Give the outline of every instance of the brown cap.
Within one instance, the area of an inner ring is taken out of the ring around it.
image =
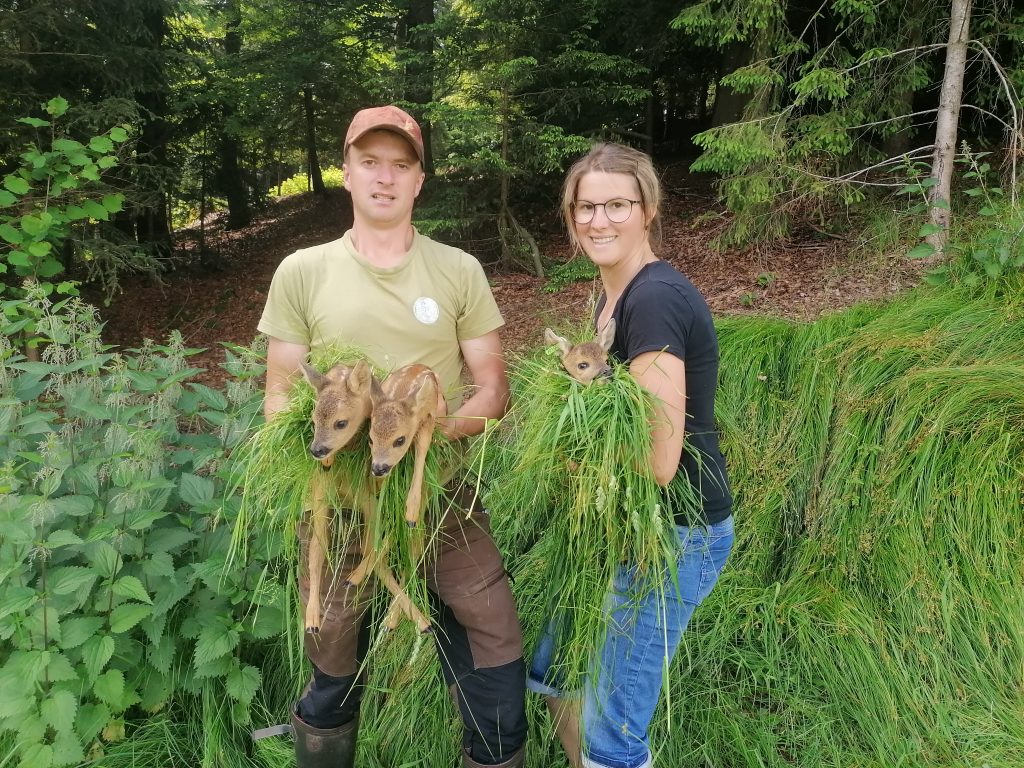
[[[344,149],[346,155],[350,145],[372,130],[390,130],[408,140],[415,150],[421,164],[424,165],[424,148],[421,130],[418,124],[408,113],[393,105],[362,109],[353,118],[346,135]]]

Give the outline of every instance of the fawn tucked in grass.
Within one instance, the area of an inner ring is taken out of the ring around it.
[[[612,370],[608,362],[608,352],[614,341],[616,324],[613,317],[593,340],[573,345],[566,339],[553,332],[550,328],[545,328],[545,340],[548,345],[557,345],[561,352],[561,359],[563,366],[570,376],[582,384],[588,384],[599,378],[606,378],[611,375]]]

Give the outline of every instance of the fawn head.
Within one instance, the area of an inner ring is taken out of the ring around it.
[[[573,345],[566,339],[556,334],[549,328],[545,328],[545,340],[548,345],[557,345],[561,352],[562,365],[572,378],[583,384],[588,384],[599,377],[606,378],[613,372],[608,362],[608,352],[614,341],[616,324],[614,319],[610,319],[606,325],[594,340]]]
[[[366,361],[361,360],[351,367],[339,364],[322,374],[303,362],[302,367],[304,376],[318,394],[312,416],[314,436],[309,448],[313,457],[322,461],[330,460],[337,451],[347,446],[359,431],[370,414],[371,406],[370,390],[373,377]]]
[[[428,367],[420,365],[410,365],[395,371],[380,385],[375,378],[371,382],[372,413],[369,432],[371,447],[371,473],[377,477],[385,477],[407,453],[424,422],[435,415],[437,407],[438,387],[436,376]]]

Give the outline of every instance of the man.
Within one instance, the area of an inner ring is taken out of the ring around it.
[[[429,365],[439,376],[446,402],[440,404],[439,431],[450,440],[481,433],[487,419],[503,415],[509,392],[498,332],[503,323],[479,262],[469,255],[420,235],[411,224],[413,205],[424,183],[422,135],[413,117],[392,105],[357,112],[345,136],[344,178],[353,203],[354,225],[341,239],[291,254],[277,268],[259,327],[269,338],[265,415],[270,418],[287,403],[288,393],[309,350],[332,343],[347,343],[366,351],[378,367],[389,370],[414,362]],[[512,768],[524,765],[525,717],[525,675],[520,628],[502,561],[489,535],[486,513],[464,488],[459,500],[473,508],[472,516],[447,514],[436,559],[424,571],[438,606],[434,616],[436,640],[443,673],[464,722],[463,765],[496,765]],[[366,604],[339,580],[329,577],[320,635],[306,635],[305,650],[314,667],[312,680],[292,713],[299,768],[353,766],[362,682],[358,675],[369,632]],[[474,384],[468,398],[462,403],[460,381],[464,363]],[[339,571],[360,559],[354,547],[337,558]]]

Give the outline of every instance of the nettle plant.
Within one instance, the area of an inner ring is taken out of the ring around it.
[[[243,661],[243,646],[281,633],[284,624],[276,587],[262,576],[277,544],[254,530],[248,563],[224,567],[237,498],[224,498],[231,467],[226,458],[257,417],[260,400],[254,384],[261,370],[256,352],[229,348],[225,366],[233,376],[223,392],[187,380],[197,372],[177,332],[166,343],[118,353],[102,345],[95,310],[73,296],[53,304],[39,285],[29,283],[20,299],[43,340],[40,361],[30,361],[11,342],[11,322],[0,319],[4,332],[0,337],[0,739],[12,743],[23,768],[71,765],[101,755],[106,743],[122,739],[133,721],[192,694],[211,694],[233,703],[235,722],[247,722],[249,705],[262,681],[258,668]]]
[[[63,135],[60,122],[69,108],[68,102],[59,96],[43,105],[50,120],[34,117],[19,118],[17,122],[33,127],[45,141],[29,143],[20,156],[20,166],[0,180],[0,276],[0,298],[17,299],[23,295],[22,283],[28,281],[48,296],[76,294],[74,282],[52,282],[65,268],[59,251],[74,229],[95,221],[105,221],[122,208],[124,197],[121,193],[101,194],[93,191],[101,182],[103,172],[118,165],[117,147],[129,139],[126,127],[116,126],[84,143]],[[11,323],[8,333],[22,333],[31,348],[38,343],[34,331],[35,317],[30,313],[31,303],[7,301],[3,309]]]
[[[974,153],[964,144],[961,156],[955,161],[964,169],[960,177],[963,181],[962,194],[972,201],[961,206],[947,249],[958,258],[933,270],[925,278],[930,283],[936,285],[958,280],[969,286],[979,285],[987,280],[995,280],[1024,269],[1024,211],[1019,202],[1007,197],[989,163],[983,159],[990,153]],[[901,192],[921,197],[921,201],[910,208],[910,214],[924,215],[930,206],[948,208],[949,204],[942,200],[928,201],[928,190],[937,183],[934,177],[924,176],[931,171],[922,165],[913,167],[919,178],[905,186]],[[923,239],[939,231],[938,225],[929,222],[922,225],[917,235],[923,240],[907,253],[908,258],[927,258],[936,254],[935,247]]]

